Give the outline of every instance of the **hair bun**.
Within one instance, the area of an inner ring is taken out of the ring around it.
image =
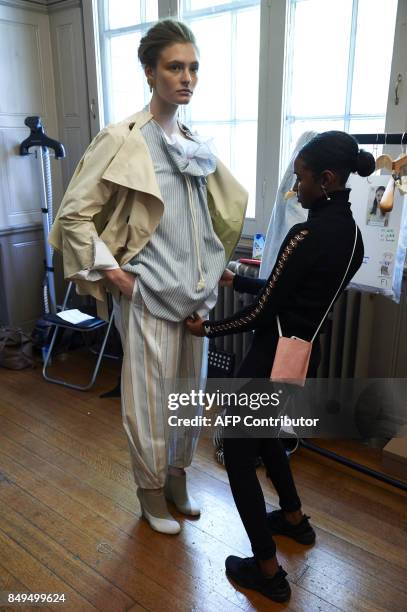
[[[358,153],[357,157],[354,171],[358,173],[361,177],[366,177],[373,173],[375,169],[376,165],[375,164],[375,160],[372,154],[362,149]]]

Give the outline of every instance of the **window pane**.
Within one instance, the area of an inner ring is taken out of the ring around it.
[[[350,30],[351,26],[352,4],[351,0],[305,0],[294,4],[294,26],[292,44],[291,70],[292,86],[289,102],[288,114],[301,116],[310,115],[335,115],[344,113],[346,97]]]
[[[380,0],[359,0],[358,20],[352,94],[351,112],[358,114],[382,114],[386,108],[392,55],[397,4],[397,0],[387,0],[385,4]]]
[[[256,173],[257,151],[257,121],[250,122],[238,123],[234,128],[234,134],[233,151],[235,152],[234,159],[232,163],[232,169],[236,176],[249,193],[249,200],[246,217],[255,218]]]
[[[371,118],[363,119],[352,119],[350,122],[350,127],[349,132],[354,134],[361,133],[373,133],[371,134],[379,133],[383,133],[385,125],[385,116],[375,119]]]
[[[180,4],[184,11],[182,17],[189,25],[195,34],[200,52],[200,64],[198,85],[192,101],[186,112],[191,122],[200,134],[214,137],[218,154],[220,158],[249,192],[248,217],[255,217],[258,98],[259,76],[260,22],[260,0],[252,0],[250,7],[248,0],[244,0],[245,7],[239,8],[244,3],[239,0],[230,0],[226,2],[210,2],[206,0],[185,0]],[[193,10],[203,11],[198,17],[194,17]],[[221,10],[226,3],[227,9]]]
[[[260,23],[258,6],[239,12],[237,16],[236,36],[238,42],[234,59],[235,64],[237,68],[236,73],[236,92],[235,96],[236,104],[236,117],[239,119],[256,119],[258,112],[259,65],[260,29]],[[247,40],[247,44],[243,44],[239,41]]]
[[[121,120],[144,107],[150,98],[144,74],[138,60],[137,53],[140,40],[152,23],[158,20],[158,0],[97,0],[100,6],[99,17],[101,56],[101,67],[105,109],[105,124]],[[127,34],[116,32],[119,28],[132,28]]]
[[[286,106],[284,110],[285,124],[283,135],[283,152],[280,170],[284,170],[297,138],[302,132],[313,127],[319,132],[333,128],[355,133],[371,133],[380,132],[384,130],[395,25],[397,0],[391,0],[387,3],[375,0],[291,0],[291,26],[288,32],[288,47],[286,71]],[[321,24],[315,36],[310,38],[313,24]],[[328,27],[334,23],[335,27]]]
[[[231,112],[231,19],[229,13],[217,16],[195,20],[190,25],[195,35],[200,52],[200,63],[198,83],[191,104],[191,110],[192,120],[198,121],[219,120],[225,120],[230,118]]]
[[[202,123],[193,123],[192,127],[200,136],[213,139],[216,155],[234,174],[249,193],[249,200],[246,217],[255,218],[256,174],[257,144],[257,121],[239,123],[235,125],[226,123],[217,125]]]
[[[385,115],[381,118],[375,119],[351,119],[350,125],[349,132],[353,134],[376,134],[384,132],[385,124]],[[366,150],[373,153],[375,157],[376,157],[382,153],[383,147],[382,145],[377,146],[373,144],[371,145],[364,145],[366,144],[360,146]]]
[[[107,121],[112,122],[118,121],[141,109],[145,104],[145,77],[138,60],[137,53],[138,46],[142,35],[139,31],[131,34],[115,37],[108,42],[108,47],[110,63],[110,73],[108,81],[110,85],[108,93],[109,97],[110,115]]]
[[[138,24],[141,21],[140,0],[108,0],[108,29],[120,28]]]
[[[231,0],[183,0],[183,12],[193,11],[197,10],[208,9],[219,6],[223,4],[229,4]],[[235,4],[239,4],[239,0],[235,0]]]
[[[207,138],[212,138],[215,148],[215,153],[227,167],[231,168],[231,140],[232,132],[230,124],[219,124],[214,128],[213,124],[198,124],[192,123],[192,129],[201,136]]]
[[[293,148],[299,137],[306,131],[310,131],[321,132],[331,130],[344,130],[344,120],[342,119],[340,120],[313,120],[297,121],[293,124],[292,129],[292,142]]]
[[[158,21],[159,17],[158,8],[158,0],[144,0],[144,17],[143,22],[148,22],[150,23]]]
[[[148,22],[154,22],[158,20],[158,0],[104,0],[106,3],[106,8],[107,20],[106,29],[115,29],[133,26]]]

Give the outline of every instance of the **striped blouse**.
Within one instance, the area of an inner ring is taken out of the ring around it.
[[[141,130],[151,154],[158,184],[163,198],[165,209],[162,219],[147,245],[123,268],[137,275],[141,295],[149,311],[156,317],[174,321],[182,321],[194,312],[204,315],[215,304],[217,285],[226,263],[224,248],[214,231],[207,204],[206,176],[217,168],[215,158],[206,147],[197,141],[190,145],[197,150],[190,153],[176,142],[169,142],[162,128],[152,119]]]

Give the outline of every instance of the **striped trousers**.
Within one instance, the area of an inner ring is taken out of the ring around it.
[[[142,299],[136,280],[131,300],[122,295],[119,302],[114,302],[115,322],[121,336],[124,355],[123,359],[121,385],[122,403],[122,418],[129,445],[135,481],[140,488],[154,489],[164,487],[168,466],[183,468],[190,465],[199,435],[199,428],[172,427],[168,425],[168,416],[178,414],[168,410],[168,392],[189,392],[191,388],[202,389],[206,382],[207,358],[207,339],[194,337],[186,329],[183,322],[178,323],[157,318],[150,314]],[[201,407],[190,406],[187,417],[201,414]]]

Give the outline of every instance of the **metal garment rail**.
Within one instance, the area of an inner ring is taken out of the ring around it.
[[[393,478],[392,477],[353,461],[341,455],[328,450],[310,442],[301,439],[300,442],[301,446],[342,464],[355,470],[370,476],[407,492],[407,483]]]
[[[407,144],[407,132],[402,133],[395,133],[359,134],[351,134],[357,140],[359,144],[386,145],[402,145]]]
[[[398,488],[402,490],[407,490],[407,483],[391,477],[381,472],[369,468],[357,462],[355,462],[341,455],[318,446],[317,445],[301,439],[301,445],[305,448],[312,451],[329,458],[350,468],[365,474]],[[387,134],[383,133],[373,134],[352,134],[359,144],[398,145],[407,144],[407,132]]]

